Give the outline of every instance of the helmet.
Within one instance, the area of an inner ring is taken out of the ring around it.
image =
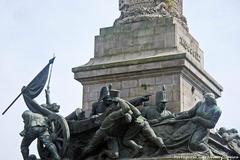
[[[215,95],[212,93],[206,93],[204,96],[205,100],[206,100],[213,103],[213,104],[217,104]]]
[[[233,128],[229,130],[231,131],[229,132],[234,133],[238,133],[238,131],[234,128]]]
[[[27,123],[30,119],[32,112],[29,110],[27,110],[23,112],[22,115],[22,116],[24,123]]]
[[[22,113],[22,117],[23,119],[29,116],[32,112],[29,110],[27,110]]]
[[[100,101],[109,96],[110,96],[109,89],[109,88],[105,86],[101,88],[100,92],[99,101]]]
[[[56,103],[52,103],[51,106],[52,110],[55,112],[59,112],[60,107],[61,106]]]
[[[222,128],[219,128],[218,132],[220,135],[224,135],[222,134],[228,131],[227,130],[225,127],[221,127]]]
[[[120,91],[118,90],[112,90],[114,89],[110,90],[110,97],[115,98],[116,97],[120,97]]]
[[[167,102],[166,94],[165,87],[165,86],[162,87],[162,91],[157,92],[156,95],[156,101],[155,99],[156,104],[164,103],[168,103]]]
[[[206,98],[211,98],[215,99],[215,95],[212,93],[207,93],[203,96]]]

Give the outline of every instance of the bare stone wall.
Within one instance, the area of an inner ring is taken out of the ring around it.
[[[198,65],[198,67],[203,68],[204,60],[204,56],[202,51],[199,47],[198,43],[189,33],[175,18],[171,17],[165,17],[153,22],[146,22],[142,21],[123,25],[104,28],[100,29],[100,35],[95,37],[95,46],[94,59],[101,59],[105,57],[116,60],[125,55],[126,59],[132,58],[133,55],[139,55],[134,57],[136,60],[139,56],[143,58],[149,56],[169,54],[184,53],[189,54],[192,62]]]
[[[193,84],[185,79],[186,78],[181,77],[181,84],[180,82],[181,88],[181,102],[182,110],[186,111],[187,110],[191,109],[198,101],[203,100],[203,93]]]
[[[176,47],[175,38],[175,26],[172,18],[167,18],[154,24],[152,23],[137,22],[133,24],[129,25],[109,27],[107,28],[102,28],[100,31],[100,35],[95,37],[95,58],[104,56],[117,55],[115,54],[137,53],[150,50],[156,50],[167,49]]]

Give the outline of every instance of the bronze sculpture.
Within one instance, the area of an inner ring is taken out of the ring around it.
[[[205,100],[197,103],[193,108],[188,111],[183,112],[176,114],[176,117],[167,120],[163,122],[158,124],[154,124],[156,133],[164,138],[164,142],[168,148],[172,149],[174,153],[175,152],[181,148],[185,146],[185,151],[196,152],[200,152],[208,155],[212,154],[207,144],[209,137],[209,133],[210,129],[214,128],[221,114],[221,110],[216,104],[215,96],[211,93],[204,94]]]
[[[205,100],[202,102],[197,103],[192,109],[186,112],[180,114],[174,119],[178,119],[176,120],[191,118],[191,120],[195,125],[196,123],[196,127],[189,142],[189,149],[193,151],[210,152],[209,148],[207,146],[205,141],[208,139],[209,130],[215,127],[216,124],[220,117],[222,112],[220,108],[217,105],[214,94],[210,93],[206,93],[204,96]]]
[[[123,122],[126,124],[131,122],[131,119],[127,119],[129,114],[130,108],[127,103],[120,99],[115,99],[116,102],[117,100],[117,105],[114,101],[111,107],[115,108],[119,107],[119,109],[114,109],[115,111],[110,112],[112,113],[108,113],[102,122],[100,127],[96,132],[92,139],[91,139],[89,143],[85,148],[82,154],[81,158],[85,158],[89,153],[93,152],[93,151],[99,144],[103,142],[106,137],[117,137],[118,135],[119,134],[115,134],[116,130],[116,128],[118,132],[120,130],[116,127],[120,125],[119,123],[122,122],[121,119],[122,119],[126,120]],[[118,151],[115,151],[113,157],[118,158],[119,156],[119,155]]]
[[[138,155],[143,151],[143,147],[135,142],[133,139],[137,134],[141,133],[143,137],[147,139],[149,142],[154,144],[159,149],[155,152],[154,156],[155,155],[161,152],[165,147],[164,143],[161,137],[157,136],[154,131],[150,126],[147,120],[143,117],[138,109],[134,106],[130,104],[129,105],[133,114],[132,115],[132,122],[125,134],[123,140],[124,145],[128,146],[129,147],[133,150],[132,157],[140,156]]]
[[[232,129],[228,129],[228,131],[226,128],[222,127],[218,130],[217,134],[218,133],[220,135],[231,149],[234,150],[237,155],[240,156],[240,135],[239,135],[237,130],[233,128]]]
[[[162,91],[157,92],[156,95],[156,101],[154,106],[145,106],[143,110],[142,109],[142,114],[151,124],[158,123],[164,120],[165,119],[174,118],[174,113],[173,115],[170,111],[166,110],[166,105],[167,101],[165,87],[164,85]]]
[[[206,154],[212,154],[207,144],[209,129],[213,128],[217,122],[221,114],[220,108],[216,106],[216,101],[214,95],[211,93],[205,94],[205,100],[198,103],[189,111],[173,114],[166,110],[166,105],[167,99],[164,86],[163,90],[157,93],[156,106],[149,109],[149,107],[144,108],[142,114],[134,104],[137,105],[141,104],[145,101],[149,100],[149,95],[137,98],[127,101],[120,98],[119,91],[115,90],[110,87],[103,87],[100,92],[100,97],[92,113],[91,117],[86,118],[83,110],[78,109],[65,118],[68,122],[71,131],[75,131],[73,127],[77,125],[82,129],[76,133],[86,133],[89,129],[93,129],[97,132],[93,136],[91,133],[86,144],[77,143],[83,146],[78,152],[80,153],[71,159],[84,159],[92,153],[101,159],[101,157],[118,158],[123,156],[132,157],[140,157],[146,155],[146,148],[151,148],[152,156],[156,156],[168,153],[176,153],[180,146],[187,146],[188,151],[193,152],[200,152]],[[74,149],[69,147],[64,154],[60,152],[61,157],[72,157],[67,153]],[[126,151],[128,147],[132,151],[128,154],[122,155],[122,151],[118,148],[125,148]],[[55,152],[55,159],[59,158],[57,150],[53,152],[50,147],[49,151],[53,157]],[[54,113],[49,108],[41,106],[49,111],[40,114],[49,113],[51,118]],[[93,151],[101,144],[106,146],[96,153]],[[40,137],[36,137],[39,138],[43,145],[47,146],[47,143]],[[156,146],[154,147],[150,147],[144,140],[144,139]],[[90,126],[85,129],[81,127],[87,122]],[[31,105],[40,107],[35,102],[31,100]],[[27,101],[25,102],[30,102],[24,91],[23,93]],[[50,146],[56,145],[49,140]],[[82,118],[78,118],[78,115],[82,115]],[[63,141],[69,141],[70,137]],[[186,133],[185,130],[191,128]],[[49,137],[52,133],[48,133]],[[147,119],[144,118],[145,115]]]
[[[150,156],[155,156],[170,153],[176,153],[185,147],[186,150],[181,150],[184,152],[202,152],[200,153],[211,155],[212,151],[216,154],[207,142],[211,140],[209,129],[214,128],[221,114],[221,110],[217,105],[214,94],[208,93],[204,95],[205,100],[196,104],[191,110],[175,114],[166,111],[166,99],[165,88],[157,94],[156,104],[159,105],[151,108],[155,110],[146,110],[141,113],[137,106],[148,100],[150,95],[140,97],[127,101],[120,98],[119,91],[111,89],[111,86],[102,88],[99,100],[104,106],[98,105],[91,116],[86,119],[84,110],[77,109],[65,118],[56,114],[61,106],[51,104],[49,93],[46,89],[46,105],[40,105],[34,100],[42,91],[47,78],[49,63],[27,87],[23,87],[21,94],[22,94],[29,110],[23,113],[23,117],[25,125],[24,130],[20,135],[24,136],[21,146],[22,154],[25,160],[36,159],[34,155],[29,155],[28,147],[34,139],[38,139],[38,148],[41,159],[47,160],[67,158],[74,159],[83,159],[92,153],[91,157],[98,157],[104,160],[104,156],[115,159],[120,158],[138,157],[145,156],[150,153],[155,153]],[[237,131],[233,129],[226,131],[222,129],[223,131],[218,133],[223,137],[219,137],[228,142],[229,151],[225,153],[231,155],[239,155],[239,136]],[[101,143],[104,146],[99,151],[93,152]],[[152,116],[145,116],[152,112],[157,111],[158,113]],[[150,126],[149,122],[152,122]]]
[[[28,148],[33,141],[38,138],[46,147],[47,149],[51,154],[52,159],[55,160],[59,160],[61,159],[59,155],[58,154],[57,149],[55,145],[52,141],[50,135],[48,131],[48,127],[47,118],[41,115],[36,113],[32,113],[31,111],[27,110],[22,115],[23,121],[24,119],[24,129],[20,134],[23,138],[21,145],[21,149],[22,155],[24,160],[29,160],[29,150]]]
[[[146,156],[148,148],[152,148],[151,150],[152,156],[156,156],[169,153],[176,153],[181,146],[187,145],[188,152],[200,152],[204,154],[212,154],[206,140],[208,139],[209,129],[214,127],[218,120],[221,114],[221,110],[216,105],[216,101],[214,95],[209,93],[205,95],[205,100],[198,103],[191,110],[176,114],[170,114],[171,116],[162,120],[161,115],[162,112],[158,113],[156,117],[159,117],[156,122],[149,124],[154,119],[147,121],[139,110],[129,102],[119,98],[119,91],[103,87],[105,90],[101,96],[100,101],[109,105],[103,109],[103,113],[99,112],[99,113],[88,118],[85,117],[81,119],[76,118],[76,111],[66,117],[71,131],[75,130],[74,126],[78,125],[82,130],[75,132],[82,135],[85,133],[93,129],[97,131],[95,135],[89,134],[87,143],[83,144],[76,141],[76,145],[81,145],[82,149],[78,150],[79,154],[72,157],[67,153],[74,149],[70,145],[66,153],[67,154],[58,153],[64,157],[68,157],[72,159],[85,159],[91,153],[90,158],[96,156],[103,160],[106,157],[117,159],[124,156],[131,157],[137,157]],[[167,102],[164,90],[157,94],[160,95],[156,103],[163,104]],[[99,151],[94,153],[94,151],[102,143],[104,147]],[[145,139],[151,143],[155,144],[156,147],[146,144]],[[81,127],[87,122],[90,126],[85,129]],[[125,148],[124,155],[120,149],[121,147]],[[126,155],[127,148],[131,149],[130,153]],[[67,118],[68,117],[72,117],[70,115],[74,115],[75,119]],[[84,111],[80,110],[78,112],[84,115]],[[162,109],[166,109],[164,104],[159,107],[164,106]],[[40,141],[44,141],[39,137]]]

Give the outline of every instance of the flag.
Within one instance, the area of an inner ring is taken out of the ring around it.
[[[43,114],[45,115],[50,113],[35,102],[34,99],[35,98],[41,93],[44,88],[45,85],[48,79],[49,72],[49,68],[51,64],[53,64],[55,57],[51,59],[50,58],[49,62],[38,74],[27,86],[22,89],[22,92],[24,100],[27,106],[32,112],[37,113]]]

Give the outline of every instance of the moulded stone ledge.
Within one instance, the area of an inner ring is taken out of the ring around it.
[[[185,154],[169,155],[162,157],[146,158],[142,158],[128,159],[130,158],[124,159],[120,159],[123,160],[232,160],[240,158],[238,157],[225,157],[213,156],[213,157],[197,155],[193,153],[185,153]]]

